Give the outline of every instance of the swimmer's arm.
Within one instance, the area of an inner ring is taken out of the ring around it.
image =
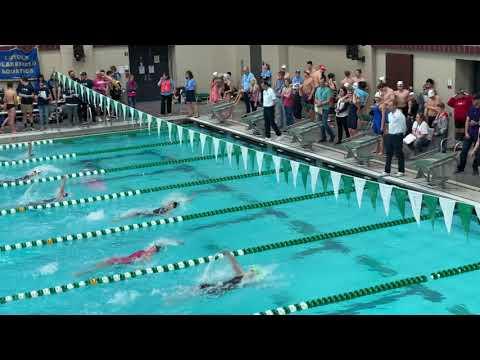
[[[63,199],[65,196],[65,187],[67,179],[66,177],[63,177],[61,185],[56,198],[59,200]]]
[[[223,255],[227,257],[231,264],[233,270],[237,276],[240,276],[244,274],[244,272],[238,262],[229,251],[225,251],[224,250]]]

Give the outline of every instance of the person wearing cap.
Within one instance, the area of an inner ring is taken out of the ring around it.
[[[462,151],[460,157],[460,162],[455,173],[460,173],[464,171],[467,161],[468,152],[473,145],[477,152],[478,148],[478,143],[480,124],[480,95],[476,95],[474,98],[473,104],[469,111],[466,119],[465,128],[465,136],[463,142]],[[479,163],[478,154],[474,156],[473,169],[474,174],[478,176],[478,167]]]
[[[327,81],[327,79],[325,73],[326,69],[325,65],[316,65],[312,74],[311,75],[314,80],[314,85],[316,89],[319,85],[321,79],[323,79],[326,83]]]
[[[440,98],[439,97],[434,89],[430,89],[429,91],[428,89],[428,100],[425,106],[424,115],[426,116],[427,120],[429,126],[432,127],[433,122],[437,116],[440,111],[439,107],[438,106],[440,102]]]
[[[245,103],[246,109],[246,113],[251,113],[250,93],[249,94],[250,84],[252,79],[255,78],[253,73],[251,73],[249,68],[248,66],[244,66],[242,70],[243,74],[242,73],[241,84],[241,89],[243,92],[243,99]]]
[[[294,107],[293,114],[294,118],[300,120],[302,117],[302,102],[301,97],[299,91],[300,86],[303,84],[304,80],[302,76],[301,75],[301,70],[297,69],[292,79],[292,86],[294,97]]]
[[[389,111],[387,116],[388,126],[388,132],[384,137],[384,145],[387,156],[383,176],[390,176],[392,159],[394,154],[395,154],[398,160],[398,169],[397,176],[405,176],[405,162],[403,150],[403,141],[406,130],[406,119],[401,110],[397,109],[397,101],[395,97],[389,105],[388,109]]]
[[[456,92],[455,96],[450,98],[447,103],[453,110],[454,119],[455,123],[455,127],[458,129],[464,129],[467,115],[473,103],[473,96],[463,90],[460,90]]]
[[[306,70],[304,72],[304,80],[303,84],[299,87],[299,95],[302,97],[303,107],[307,117],[309,117],[313,121],[315,116],[314,107],[314,98],[313,100],[315,90],[314,81],[311,75],[310,71]]]
[[[408,102],[409,92],[408,90],[404,88],[404,84],[403,81],[398,81],[397,84],[397,90],[394,91],[394,93],[397,98],[398,108],[402,111],[405,116],[406,118],[408,114]]]
[[[92,103],[91,105],[88,100],[85,91],[84,94],[84,98],[81,99],[80,108],[80,118],[83,123],[86,123],[88,120],[88,108],[90,108],[91,112],[92,119],[95,119],[95,108]],[[90,79],[88,79],[87,73],[84,71],[80,73],[80,78],[79,83],[89,89],[93,89],[93,81]]]

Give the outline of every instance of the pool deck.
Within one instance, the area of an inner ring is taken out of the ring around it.
[[[246,126],[238,121],[244,110],[240,103],[235,110],[233,120],[220,124],[210,118],[206,107],[200,106],[200,118],[187,118],[178,105],[174,105],[175,115],[166,118],[172,121],[191,121],[218,131],[227,132],[233,135],[259,144],[268,148],[273,148],[280,152],[288,152],[304,157],[307,162],[321,163],[325,166],[340,169],[349,173],[356,173],[377,181],[394,185],[438,196],[446,197],[476,206],[480,206],[480,177],[471,175],[467,172],[454,177],[452,168],[452,179],[447,181],[444,188],[429,186],[425,178],[415,179],[416,171],[411,168],[411,162],[406,161],[406,175],[401,178],[390,176],[382,176],[384,165],[383,159],[377,158],[371,160],[369,166],[361,166],[353,159],[345,159],[346,151],[341,148],[330,143],[314,144],[311,151],[304,149],[297,143],[292,143],[289,135],[284,135],[280,141],[250,134],[247,130]],[[17,133],[15,137],[10,134],[0,134],[0,144],[56,138],[71,137],[102,133],[121,132],[138,129],[138,125],[134,127],[131,123],[123,121],[115,121],[112,125],[103,123],[93,124],[89,127],[80,126],[58,129],[54,128],[43,131],[25,132]],[[137,104],[139,109],[158,117],[159,104],[157,101]],[[396,160],[392,167],[396,170]]]

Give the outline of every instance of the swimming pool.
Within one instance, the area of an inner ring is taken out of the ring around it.
[[[428,275],[435,271],[478,262],[480,226],[472,213],[469,235],[465,235],[461,217],[454,214],[451,233],[447,233],[442,216],[438,216],[432,228],[427,205],[422,207],[422,220],[417,224],[407,197],[404,216],[395,204],[393,192],[388,217],[377,187],[365,186],[358,208],[354,179],[344,176],[338,181],[327,171],[321,170],[314,194],[311,188],[311,175],[299,170],[295,187],[288,161],[282,163],[277,181],[274,162],[267,155],[260,159],[253,150],[248,150],[245,164],[241,148],[234,147],[230,162],[224,142],[220,143],[215,160],[215,145],[209,136],[191,138],[187,126],[178,145],[178,132],[170,139],[165,127],[160,137],[153,128],[151,134],[146,130],[68,139],[56,139],[50,144],[35,145],[33,157],[39,161],[18,164],[18,160],[25,158],[25,148],[1,149],[2,178],[13,180],[36,168],[43,172],[35,183],[10,182],[0,188],[0,272],[3,280],[0,284],[0,314],[251,314],[412,277]],[[480,292],[473,284],[480,278],[479,272],[473,271],[457,276],[429,281],[372,294],[307,308],[297,314],[456,314],[480,312],[480,303],[476,299]],[[262,269],[262,278],[221,295],[205,295],[196,289],[201,282],[213,282],[233,276],[232,271],[225,258],[203,264],[224,249],[233,250],[244,269],[253,264]],[[129,255],[159,239],[180,240],[184,245],[167,247],[149,262],[106,268],[78,278],[74,274],[110,257]],[[62,174],[70,174],[67,182],[68,202],[48,207],[28,208],[28,202],[54,197]],[[137,210],[153,209],[175,198],[181,206],[165,216],[121,219],[122,215]],[[222,137],[229,142],[246,146],[238,140]],[[202,134],[213,135],[205,129],[193,128]],[[258,172],[258,163],[262,163],[262,174]]]

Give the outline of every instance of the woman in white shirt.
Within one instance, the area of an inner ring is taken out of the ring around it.
[[[265,137],[270,138],[271,127],[272,127],[278,137],[281,133],[275,122],[275,102],[277,101],[277,97],[273,89],[269,85],[268,81],[263,81],[262,84],[263,94],[262,99],[263,97],[263,109],[265,124]]]
[[[415,154],[422,152],[423,148],[427,147],[430,143],[429,132],[429,127],[427,122],[426,122],[424,114],[418,113],[416,116],[416,120],[412,126],[412,133],[417,139],[412,143],[408,145],[415,150]]]
[[[394,153],[398,159],[398,169],[397,176],[405,176],[405,163],[403,149],[403,140],[406,130],[406,119],[402,111],[397,108],[397,99],[395,98],[389,107],[390,111],[387,116],[388,120],[388,134],[385,135],[384,140],[384,146],[387,156],[383,176],[390,176],[391,164]]]

